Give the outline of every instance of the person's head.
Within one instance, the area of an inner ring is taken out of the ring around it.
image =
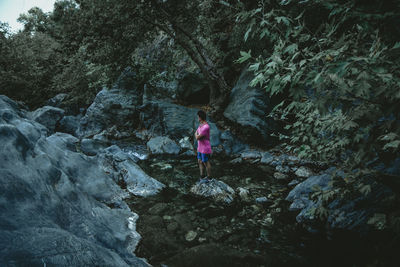
[[[205,121],[206,119],[206,114],[203,110],[199,110],[197,113],[199,121]]]

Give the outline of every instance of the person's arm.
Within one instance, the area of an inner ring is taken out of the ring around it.
[[[208,130],[209,132],[209,127],[207,123],[206,125],[202,127],[199,131],[196,131],[196,139],[199,140],[200,140],[206,137],[206,134]]]
[[[201,134],[199,134],[196,130],[195,136],[196,140],[199,140],[203,138],[205,136]]]

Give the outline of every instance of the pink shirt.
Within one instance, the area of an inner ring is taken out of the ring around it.
[[[198,134],[202,135],[203,136],[202,138],[198,140],[198,146],[197,151],[204,154],[211,154],[212,152],[210,142],[210,128],[208,124],[206,123],[204,124],[200,124],[197,130]]]

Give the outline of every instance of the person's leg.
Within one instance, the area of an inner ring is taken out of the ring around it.
[[[203,161],[202,162],[201,157],[200,159],[198,155],[198,161],[200,172],[200,177],[203,178],[204,176],[204,169],[205,169]]]
[[[205,163],[208,179],[209,178],[210,180],[211,176],[211,164],[209,160]]]

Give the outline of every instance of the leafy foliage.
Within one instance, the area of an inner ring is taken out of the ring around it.
[[[290,132],[281,136],[286,142],[286,149],[297,153],[301,156],[322,160],[334,160],[341,159],[350,165],[360,165],[381,154],[399,152],[400,88],[399,32],[393,31],[390,23],[399,19],[400,4],[395,1],[370,1],[366,3],[354,1],[303,1],[302,4],[292,1],[258,1],[259,5],[256,9],[238,12],[237,19],[247,23],[250,32],[244,39],[258,39],[265,42],[268,53],[251,56],[243,51],[238,62],[251,62],[249,69],[256,73],[251,85],[261,85],[270,95],[281,94],[286,96],[284,102],[274,110],[272,116],[287,122],[286,129]],[[320,11],[317,17],[316,10]]]

